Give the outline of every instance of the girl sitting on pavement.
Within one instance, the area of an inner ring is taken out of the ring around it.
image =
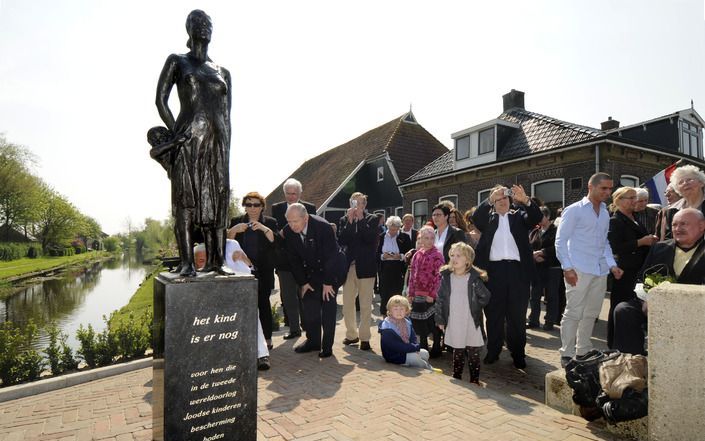
[[[426,349],[421,349],[417,341],[417,337],[408,315],[410,311],[410,305],[407,299],[400,295],[393,295],[387,303],[387,316],[378,326],[381,339],[381,346],[382,354],[386,362],[412,367],[417,367],[433,369],[428,362],[429,354]]]
[[[430,358],[441,356],[441,333],[435,325],[434,319],[435,309],[435,301],[440,281],[440,267],[445,263],[442,253],[434,246],[435,234],[433,227],[425,226],[419,230],[417,238],[417,251],[413,256],[409,269],[408,290],[408,297],[411,304],[411,318],[414,329],[419,338],[420,347],[428,350],[428,335],[433,333],[433,346],[430,352]]]
[[[480,351],[484,343],[483,334],[481,329],[483,308],[489,301],[491,293],[485,286],[483,282],[487,277],[485,272],[473,266],[475,255],[474,250],[467,244],[459,242],[452,245],[449,252],[449,264],[441,268],[441,284],[438,293],[436,319],[437,326],[445,332],[445,344],[453,349],[452,366],[454,378],[461,379],[465,361],[467,355],[470,374],[470,382],[479,385],[480,361]]]

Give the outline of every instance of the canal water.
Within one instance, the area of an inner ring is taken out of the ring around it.
[[[141,263],[141,259],[126,254],[115,259],[95,264],[87,269],[73,270],[60,274],[55,278],[48,279],[24,289],[15,295],[0,302],[0,322],[10,321],[23,327],[31,318],[40,328],[54,321],[63,332],[69,336],[68,343],[75,351],[79,346],[76,337],[76,331],[82,323],[86,328],[90,323],[98,333],[106,327],[102,317],[127,304],[149,271],[149,267]],[[43,355],[43,350],[48,346],[48,338],[45,330],[41,329],[39,337],[34,346]]]

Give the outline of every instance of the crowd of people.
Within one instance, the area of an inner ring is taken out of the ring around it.
[[[644,343],[646,301],[637,297],[636,285],[654,271],[682,283],[705,284],[705,173],[690,164],[675,169],[665,193],[669,205],[661,208],[648,205],[649,193],[643,188],[620,187],[615,190],[611,176],[598,172],[589,179],[586,197],[556,212],[557,218],[539,199],[529,197],[521,185],[496,185],[482,204],[463,212],[446,200],[433,207],[428,223],[414,226],[414,215],[381,219],[367,210],[367,196],[357,191],[350,196],[350,207],[336,223],[315,215],[316,207],[302,200],[302,184],[292,178],[283,183],[284,201],[273,205],[270,217],[265,215],[265,200],[258,192],[247,193],[242,201],[246,214],[232,220],[228,232],[228,266],[244,262],[258,281],[258,307],[261,326],[260,369],[269,369],[268,349],[272,348],[272,314],[269,299],[277,274],[288,333],[283,339],[300,338],[304,330],[306,338],[293,348],[298,353],[317,351],[320,358],[330,357],[335,339],[336,295],[342,287],[345,336],[341,343],[369,351],[375,290],[380,296],[378,327],[382,353],[386,362],[431,369],[430,361],[449,350],[454,378],[461,378],[467,361],[470,381],[479,384],[481,348],[486,345],[484,364],[496,363],[506,346],[517,370],[526,368],[526,329],[540,327],[549,332],[560,326],[560,360],[562,365],[592,349],[590,340],[607,291],[610,299],[607,346],[628,353],[646,354]],[[542,303],[546,309],[541,325]]]

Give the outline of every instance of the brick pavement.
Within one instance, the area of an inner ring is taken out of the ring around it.
[[[343,346],[344,326],[339,319],[333,357],[321,360],[314,353],[296,354],[292,349],[295,342],[282,340],[283,331],[274,334],[275,349],[271,351],[272,369],[261,373],[258,384],[258,440],[465,440],[617,440],[597,423],[588,423],[578,417],[562,414],[543,405],[543,380],[545,373],[558,367],[558,331],[529,331],[527,352],[527,368],[523,371],[515,370],[506,351],[497,364],[481,367],[482,388],[450,377],[449,355],[445,354],[433,364],[444,373],[424,372],[387,364],[382,360],[375,331],[370,352]],[[151,369],[143,369],[101,380],[0,404],[0,441],[39,440],[151,440]],[[604,320],[597,326],[597,335],[604,335]],[[605,346],[598,337],[596,345]]]

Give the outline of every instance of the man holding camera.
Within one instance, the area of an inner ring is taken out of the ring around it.
[[[521,185],[513,185],[511,189],[498,184],[491,190],[489,198],[480,205],[473,215],[472,221],[482,234],[476,248],[476,265],[487,270],[489,279],[487,285],[491,293],[491,298],[485,309],[487,324],[487,354],[483,362],[490,364],[498,360],[505,337],[505,321],[506,323],[506,343],[513,359],[514,366],[519,369],[526,368],[525,355],[526,333],[525,318],[529,297],[530,284],[536,273],[532,251],[529,241],[529,233],[541,220],[542,214],[538,206],[532,203]]]
[[[344,217],[340,218],[338,232],[340,245],[344,246],[349,267],[348,275],[343,286],[343,312],[346,329],[346,338],[342,341],[346,346],[360,342],[360,350],[370,350],[369,340],[371,336],[370,325],[374,283],[377,271],[377,257],[376,259],[379,220],[377,216],[366,211],[367,196],[359,192],[351,194],[350,207]],[[359,296],[360,311],[359,332],[356,322],[355,298]]]

